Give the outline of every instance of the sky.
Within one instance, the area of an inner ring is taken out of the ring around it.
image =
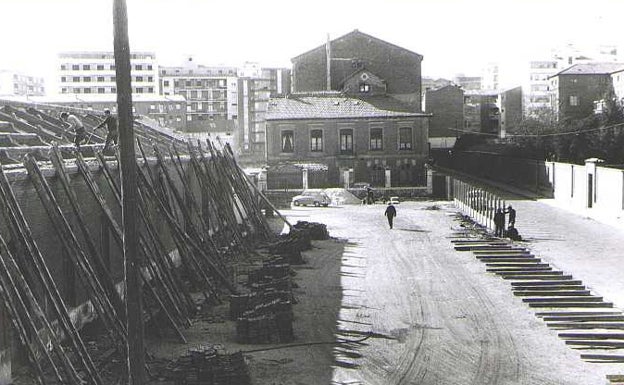
[[[550,48],[570,43],[581,45],[598,43],[617,45],[624,54],[624,37],[619,19],[624,15],[624,0],[312,0],[126,0],[128,9],[130,50],[155,52],[159,64],[169,66],[180,65],[190,55],[201,65],[240,65],[246,61],[257,62],[264,66],[291,67],[290,59],[324,43],[329,36],[332,40],[356,29],[424,56],[422,67],[423,76],[451,78],[458,74],[479,76],[486,63],[497,62],[503,68],[521,67],[529,58],[546,58]],[[45,77],[49,85],[55,76],[57,52],[88,50],[113,51],[112,0],[0,0],[0,35],[3,41],[0,56],[0,69],[11,69]]]

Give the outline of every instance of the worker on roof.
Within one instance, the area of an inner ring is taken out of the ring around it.
[[[117,144],[118,136],[118,129],[117,120],[111,113],[109,109],[104,110],[105,115],[105,119],[99,124],[93,130],[103,127],[105,124],[107,127],[107,134],[105,144],[103,150],[104,153],[108,150],[111,143]]]
[[[68,122],[71,126],[70,129],[74,132],[75,136],[74,141],[75,144],[78,149],[80,148],[80,144],[87,139],[86,135],[86,131],[82,122],[79,118],[74,115],[67,112],[62,112],[60,117],[64,122]],[[64,131],[67,132],[67,130]]]

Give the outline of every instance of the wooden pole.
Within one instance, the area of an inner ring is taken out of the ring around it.
[[[136,210],[137,202],[136,167],[132,104],[131,73],[127,10],[125,0],[114,0],[114,55],[115,59],[120,150],[122,190],[123,244],[125,273],[126,305],[128,340],[127,358],[128,370],[128,385],[143,385],[145,381],[144,333],[142,319],[142,294],[140,264],[140,256],[137,243],[138,234],[135,220],[137,216]]]

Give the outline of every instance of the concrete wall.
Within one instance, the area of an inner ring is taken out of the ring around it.
[[[429,138],[445,137],[454,138],[460,133],[451,129],[459,130],[463,130],[464,122],[464,93],[462,89],[455,85],[450,85],[439,89],[426,91],[425,102],[425,109],[427,113],[431,113],[434,115],[430,118],[429,129]]]

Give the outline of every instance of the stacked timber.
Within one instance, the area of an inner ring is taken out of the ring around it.
[[[217,349],[211,346],[190,349],[188,353],[182,356],[174,363],[170,369],[171,377],[174,381],[174,385],[246,385],[251,383],[247,367],[244,361],[242,353],[226,354],[219,353]]]
[[[321,223],[313,222],[302,221],[298,221],[293,227],[298,230],[303,230],[308,232],[311,240],[325,240],[329,239],[329,234],[326,225]]]
[[[259,269],[250,271],[247,282],[252,292],[242,295],[234,295],[230,297],[230,317],[237,321],[236,325],[237,339],[242,343],[275,343],[288,342],[294,340],[293,325],[293,312],[292,305],[295,303],[292,292],[291,272],[290,265],[283,263],[283,259],[274,259],[267,262]]]

